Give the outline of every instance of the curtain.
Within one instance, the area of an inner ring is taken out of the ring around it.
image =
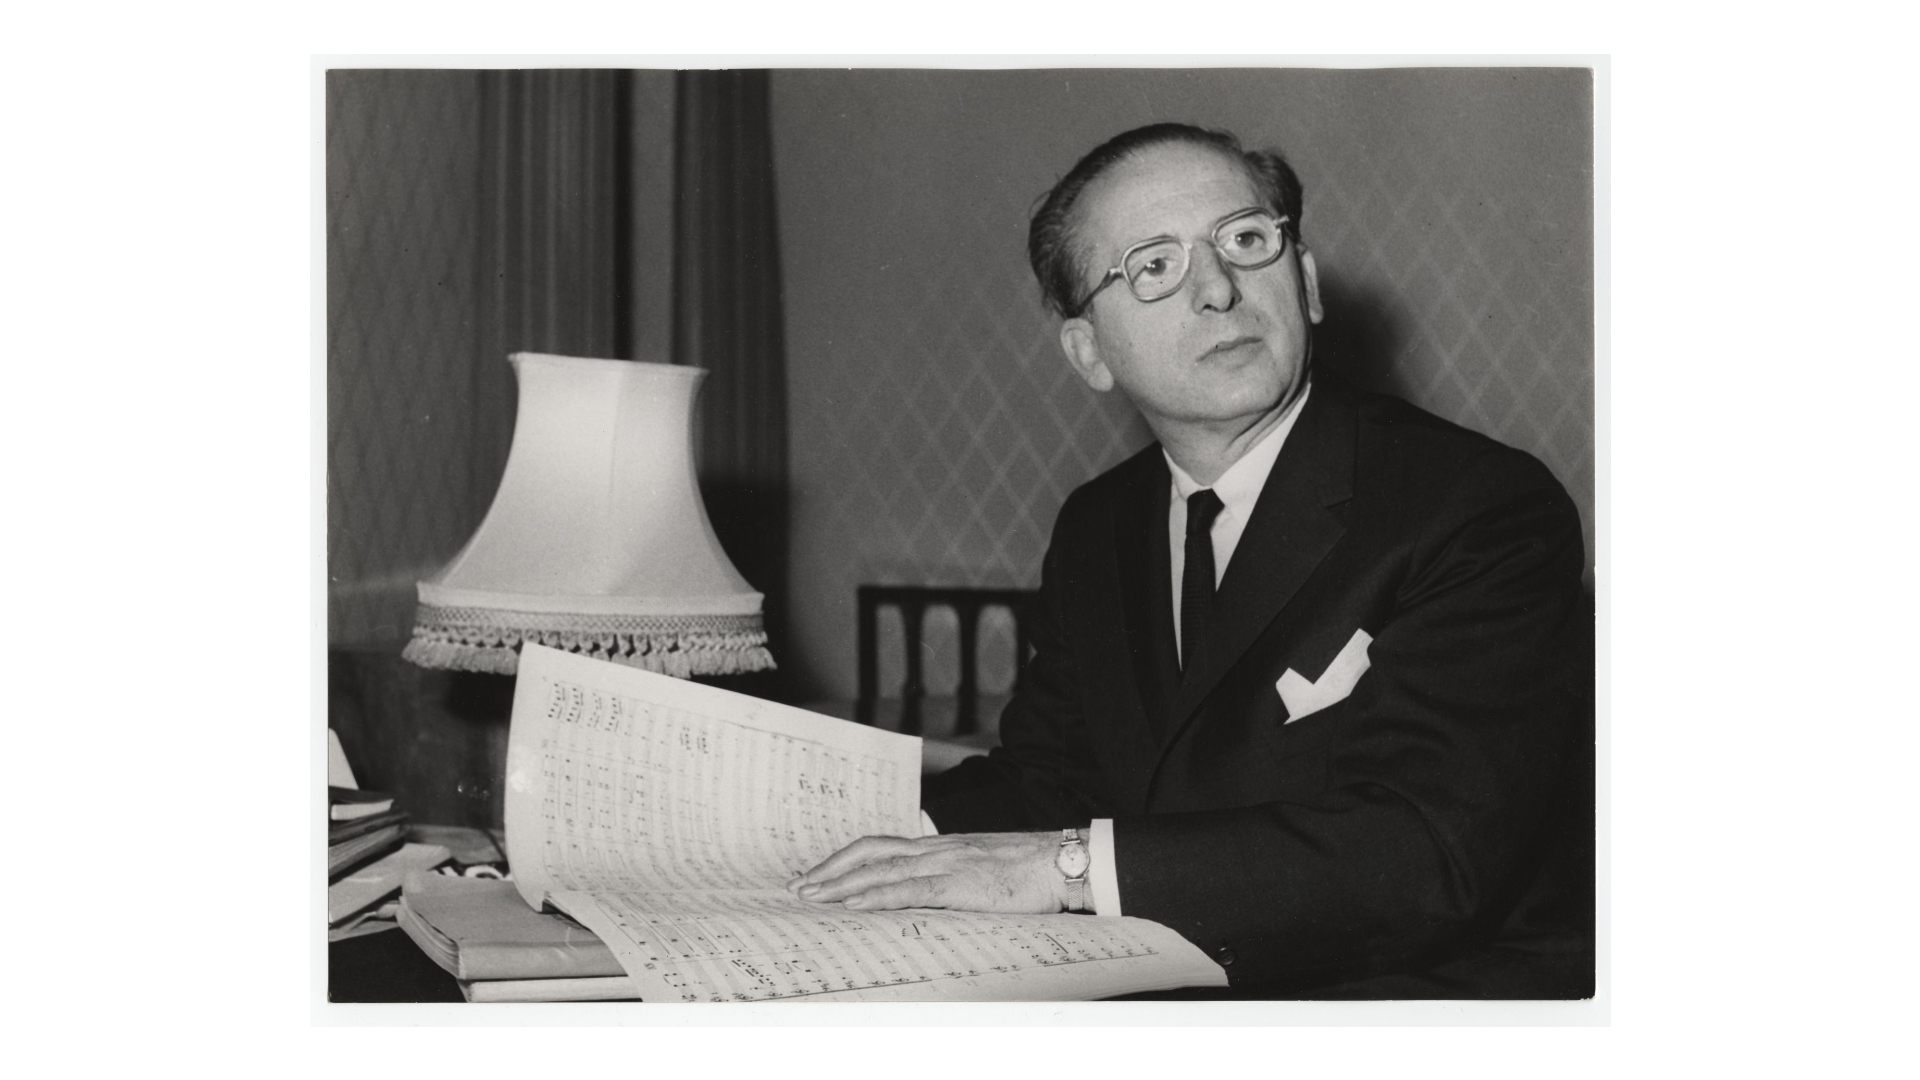
[[[701,393],[697,435],[701,487],[716,534],[740,572],[764,595],[770,646],[778,660],[783,654],[788,537],[787,404],[783,322],[767,71],[683,71],[676,82],[673,314],[672,350],[675,362],[703,367],[709,372]]]

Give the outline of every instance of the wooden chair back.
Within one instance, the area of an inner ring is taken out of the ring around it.
[[[946,607],[954,611],[958,619],[960,656],[955,735],[968,735],[977,732],[979,696],[978,645],[980,616],[990,607],[1003,607],[1011,612],[1015,633],[1016,688],[1019,672],[1027,660],[1029,644],[1024,617],[1037,592],[1023,589],[971,587],[861,585],[857,587],[858,627],[858,697],[855,704],[855,718],[861,723],[873,724],[878,696],[878,612],[883,607],[891,606],[900,611],[904,629],[905,657],[900,731],[910,734],[920,734],[922,707],[926,694],[922,661],[922,619],[929,608]]]

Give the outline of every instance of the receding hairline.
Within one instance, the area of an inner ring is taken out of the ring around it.
[[[1087,182],[1067,209],[1063,222],[1067,251],[1082,281],[1093,271],[1088,270],[1093,254],[1084,232],[1089,208],[1113,184],[1124,178],[1128,171],[1141,169],[1145,160],[1159,152],[1191,151],[1211,156],[1232,166],[1246,181],[1257,202],[1265,204],[1261,179],[1242,153],[1236,153],[1232,149],[1197,139],[1172,136],[1130,149]]]

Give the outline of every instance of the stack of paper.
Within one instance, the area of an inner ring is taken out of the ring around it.
[[[352,872],[330,885],[328,891],[328,916],[331,940],[338,940],[349,933],[356,923],[374,913],[376,906],[400,890],[410,874],[428,871],[448,861],[450,856],[447,848],[437,845],[408,843],[398,850],[373,863]]]
[[[382,792],[361,790],[350,785],[350,777],[348,785],[330,784],[328,790],[329,849],[328,856],[328,872],[330,879],[349,869],[397,847],[406,835],[408,816],[394,807],[394,796]]]

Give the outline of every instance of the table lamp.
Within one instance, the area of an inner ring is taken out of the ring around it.
[[[423,667],[514,674],[520,645],[530,642],[683,678],[695,675],[746,673],[773,667],[762,619],[762,598],[736,570],[713,533],[695,477],[691,428],[693,402],[706,372],[686,366],[521,352],[510,357],[519,386],[517,420],[505,472],[490,508],[475,534],[444,568],[418,584],[418,608],[405,659]]]

